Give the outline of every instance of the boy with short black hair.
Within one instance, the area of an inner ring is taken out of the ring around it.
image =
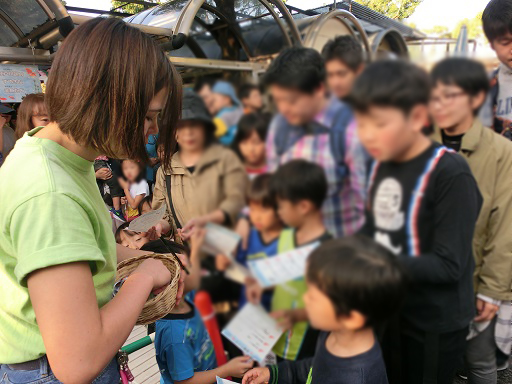
[[[374,333],[374,328],[384,324],[399,310],[405,295],[405,279],[396,257],[383,247],[363,236],[357,235],[327,242],[315,250],[309,258],[306,275],[307,291],[304,296],[307,314],[312,325],[322,331],[319,337],[314,357],[295,362],[283,362],[275,366],[264,368],[257,368],[245,373],[243,384],[260,384],[266,382],[273,384],[303,383],[342,384],[366,383],[371,384],[387,384],[386,371],[380,347]]]
[[[239,86],[238,96],[244,108],[244,112],[245,114],[262,112],[261,111],[264,105],[260,89],[257,85],[250,83],[246,83]]]
[[[322,50],[322,55],[325,62],[327,77],[327,84],[330,91],[339,99],[345,99],[350,93],[355,80],[364,68],[364,58],[361,44],[352,36],[347,35],[340,36],[328,41]]]
[[[328,182],[329,190],[326,200],[322,207],[324,223],[331,233],[337,237],[353,234],[360,228],[364,220],[364,203],[366,192],[365,184],[367,156],[356,135],[356,129],[351,108],[336,98],[328,96],[325,81],[325,66],[321,55],[311,48],[294,47],[283,50],[271,64],[264,77],[264,82],[268,87],[279,112],[272,121],[267,136],[267,162],[269,171],[273,171],[283,164],[293,159],[304,159],[320,165],[324,170]]]
[[[332,238],[323,223],[321,208],[327,194],[327,182],[323,169],[316,164],[303,160],[293,160],[281,166],[274,174],[271,181],[271,189],[276,198],[278,206],[278,213],[283,222],[291,228],[282,231],[278,241],[278,253],[289,251],[299,247],[318,242],[322,242]],[[271,304],[272,314],[286,330],[273,349],[278,358],[288,360],[296,360],[313,355],[318,333],[309,326],[302,296],[306,289],[305,280],[301,278],[276,287],[274,291]]]
[[[483,198],[483,203],[476,226],[473,242],[473,251],[476,263],[474,278],[474,287],[476,295],[477,315],[473,322],[466,352],[466,365],[469,383],[497,383],[497,345],[501,352],[499,357],[508,357],[511,351],[512,319],[512,312],[510,303],[512,296],[510,289],[512,285],[512,237],[509,232],[512,225],[512,180],[509,175],[512,168],[512,143],[484,126],[476,116],[485,98],[489,85],[484,66],[476,61],[463,58],[449,58],[438,63],[431,72],[433,87],[429,108],[434,124],[433,139],[459,152],[466,160],[477,182]]]
[[[161,374],[160,383],[165,384],[171,384],[177,382],[184,382],[192,384],[211,384],[216,383],[216,377],[226,378],[230,376],[242,377],[245,372],[252,367],[253,363],[248,356],[240,356],[232,359],[222,366],[218,367],[212,342],[199,312],[193,302],[193,291],[199,288],[201,276],[200,259],[200,249],[204,240],[205,229],[200,229],[191,236],[191,250],[189,267],[190,273],[185,280],[185,293],[189,293],[169,314],[156,322],[155,342],[156,358]]]
[[[462,157],[426,137],[421,133],[428,116],[427,106],[430,98],[430,79],[422,69],[403,61],[381,61],[369,65],[356,81],[351,96],[351,102],[355,111],[360,140],[375,160],[370,174],[365,226],[362,231],[395,253],[411,277],[411,284],[399,324],[387,330],[383,339],[389,382],[413,384],[431,382],[451,384],[455,371],[462,362],[470,322],[474,316],[474,299],[472,281],[474,266],[472,243],[476,220],[481,206],[481,197],[470,169]]]
[[[491,83],[492,87],[486,105],[482,112],[481,116],[484,123],[487,126],[493,127],[496,132],[512,140],[512,2],[509,0],[491,0],[486,7],[482,16],[483,30],[498,58],[501,63],[498,69],[493,73]]]

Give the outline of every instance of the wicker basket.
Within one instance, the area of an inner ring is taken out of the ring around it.
[[[173,255],[153,254],[149,254],[125,260],[118,264],[117,269],[117,280],[127,277],[145,260],[151,258],[161,260],[171,273],[172,276],[171,281],[164,291],[153,297],[146,302],[137,320],[137,325],[144,325],[152,323],[168,314],[174,307],[176,303],[176,297],[178,289],[178,283],[181,269],[179,264]]]

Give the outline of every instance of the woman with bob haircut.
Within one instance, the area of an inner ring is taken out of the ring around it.
[[[102,200],[95,181],[93,161],[100,153],[115,158],[129,158],[147,162],[145,146],[148,136],[158,132],[164,145],[163,162],[170,162],[181,101],[181,79],[164,53],[149,36],[117,19],[97,18],[82,24],[68,36],[58,50],[51,72],[45,96],[50,124],[31,131],[21,138],[0,171],[0,179],[9,181],[0,185],[0,227],[0,284],[3,290],[0,305],[0,382],[91,383],[118,383],[120,375],[115,356],[130,333],[150,293],[170,284],[171,275],[162,263],[153,259],[146,260],[125,280],[118,294],[111,299],[117,261],[147,253],[116,245],[112,231],[110,217]],[[183,288],[182,281],[177,300],[181,299]],[[153,237],[156,232],[153,228],[147,236]]]
[[[39,126],[45,126],[49,123],[43,93],[37,93],[35,94],[29,94],[24,97],[18,109],[17,113],[18,117],[16,123],[15,136],[16,140],[20,139],[25,133]]]

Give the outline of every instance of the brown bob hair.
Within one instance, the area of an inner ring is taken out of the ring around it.
[[[182,87],[181,78],[161,48],[146,34],[118,19],[112,18],[96,18],[81,25],[68,36],[58,51],[50,72],[46,93],[46,103],[50,121],[58,124],[61,131],[69,136],[80,145],[88,146],[110,157],[117,158],[129,158],[146,162],[149,161],[145,147],[144,122],[152,98],[164,88],[168,90],[167,99],[158,123],[159,133],[159,140],[164,146],[164,165],[169,163],[174,149],[176,124],[181,113]]]
[[[47,115],[44,97],[44,93],[37,93],[35,94],[29,94],[24,97],[17,111],[17,117],[15,133],[16,140],[20,139],[25,133],[36,127],[32,124],[32,117],[38,115]]]

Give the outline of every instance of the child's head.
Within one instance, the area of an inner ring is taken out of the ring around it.
[[[350,101],[355,111],[358,133],[360,140],[371,156],[380,161],[386,161],[398,159],[422,136],[422,130],[428,119],[427,107],[430,96],[430,80],[426,72],[411,63],[399,60],[393,61],[380,61],[370,64],[357,79],[350,96]]]
[[[436,125],[443,129],[447,129],[452,128],[463,122],[476,116],[485,99],[489,87],[489,83],[485,69],[480,63],[466,58],[448,58],[438,63],[431,71],[432,91],[429,106],[430,113]]]
[[[183,96],[182,111],[181,118],[178,123],[176,135],[176,140],[179,146],[180,151],[196,152],[202,150],[215,140],[214,134],[215,130],[211,117],[202,99],[195,93],[190,91],[186,91]]]
[[[347,97],[350,93],[355,80],[362,70],[364,66],[364,62],[363,51],[360,43],[352,36],[344,35],[346,36],[339,36],[332,40],[329,40],[322,50],[322,55],[325,62],[327,77],[327,84],[330,91],[337,97],[341,99]]]
[[[49,76],[45,96],[50,122],[57,123],[61,131],[82,146],[113,158],[130,158],[145,162],[149,160],[145,145],[149,135],[158,133],[160,142],[165,143],[164,164],[169,164],[175,141],[175,129],[180,110],[182,85],[181,78],[160,46],[147,34],[116,18],[95,18],[82,24],[68,35],[58,50]]]
[[[199,78],[194,87],[194,91],[201,97],[206,107],[211,115],[215,115],[216,111],[214,108],[214,98],[212,90],[214,85],[215,85],[216,79],[209,77],[203,77]]]
[[[243,115],[238,124],[238,128],[233,143],[233,148],[245,164],[250,166],[252,165],[256,166],[262,164],[265,160],[265,145],[268,128],[270,122],[270,118],[269,114],[255,113]]]
[[[483,30],[493,49],[496,53],[499,60],[505,65],[510,68],[512,68],[512,2],[509,0],[491,0],[486,7],[482,15]]]
[[[400,265],[395,256],[386,249],[367,237],[356,235],[326,242],[316,249],[308,259],[306,278],[308,289],[304,296],[305,307],[311,324],[314,328],[326,331],[346,330],[354,331],[383,324],[399,310],[405,295],[405,279]]]
[[[283,115],[290,124],[297,125],[305,124],[313,120],[323,105],[326,93],[325,84],[325,64],[320,54],[315,49],[299,47],[292,47],[284,50],[272,62],[263,78],[264,84],[270,88],[270,92],[279,112]]]
[[[328,186],[326,177],[323,169],[317,164],[303,160],[293,160],[279,167],[277,171],[273,174],[271,182],[271,190],[275,197],[278,205],[278,213],[283,222],[287,225],[294,228],[300,228],[312,214],[319,214],[327,194]]]
[[[21,138],[25,133],[38,126],[46,126],[49,122],[49,120],[44,100],[44,94],[40,93],[36,94],[30,94],[24,97],[17,111],[18,116],[16,126],[15,134],[17,139]]]
[[[149,237],[143,237],[140,233],[126,230],[130,223],[126,222],[119,226],[115,233],[115,237],[116,243],[120,244],[131,249],[137,250],[142,248],[146,244],[150,242]]]
[[[277,203],[274,195],[271,193],[270,186],[272,175],[270,174],[261,174],[254,178],[250,186],[247,197],[250,210],[249,217],[250,215],[251,222],[258,231],[266,231],[282,227],[282,223],[277,213]]]
[[[152,194],[149,195],[144,197],[140,202],[138,206],[138,209],[139,215],[142,215],[151,211],[152,211],[152,198],[153,198]]]
[[[239,89],[238,96],[244,107],[249,109],[253,111],[260,111],[263,107],[263,99],[259,87],[256,85],[251,83],[247,83],[242,85]]]
[[[130,159],[126,159],[121,162],[122,173],[125,179],[131,183],[136,183],[142,180],[144,176],[144,167],[141,162],[134,160]]]
[[[235,106],[240,106],[240,102],[237,97],[235,90],[232,84],[226,81],[221,80],[216,82],[212,89],[213,93],[213,108],[217,113],[224,108]]]

